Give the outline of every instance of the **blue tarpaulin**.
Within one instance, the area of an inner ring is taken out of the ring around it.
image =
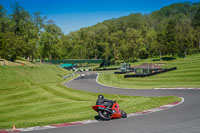
[[[76,65],[74,64],[61,64],[60,67],[64,67],[64,68],[68,67],[72,67]]]

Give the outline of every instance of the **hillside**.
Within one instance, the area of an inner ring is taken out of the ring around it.
[[[123,75],[111,74],[100,74],[98,81],[104,84],[111,86],[119,87],[124,88],[137,88],[141,89],[162,88],[200,88],[200,54],[193,54],[195,55],[191,55],[186,58],[179,58],[175,60],[169,61],[151,61],[154,59],[148,59],[142,60],[139,62],[132,64],[132,65],[136,66],[145,62],[148,63],[165,63],[164,67],[169,68],[173,67],[177,67],[177,70],[160,74],[154,76],[142,78],[124,78]]]
[[[2,12],[2,19],[0,19],[0,27],[4,27],[0,31],[0,58],[15,61],[18,57],[34,60],[39,59],[43,60],[48,59],[103,59],[108,60],[110,64],[114,64],[116,62],[133,62],[137,60],[155,56],[169,55],[173,57],[176,56],[183,57],[199,51],[200,47],[199,43],[200,37],[200,3],[193,3],[188,2],[184,3],[177,3],[164,7],[157,11],[152,12],[148,14],[136,13],[114,19],[107,20],[90,27],[84,28],[66,35],[63,34],[62,31],[54,22],[50,21],[45,22],[45,18],[38,13],[36,16],[32,15],[19,5],[14,5],[18,8],[10,14],[6,14],[6,10],[0,4],[0,12]],[[18,23],[18,19],[24,23]],[[28,13],[27,17],[23,16]]]
[[[35,85],[40,84],[45,84],[57,82],[62,82],[63,80],[63,76],[70,74],[71,72],[65,70],[56,66],[50,65],[35,65],[33,66],[0,66],[0,92],[1,90],[14,89],[20,87],[26,87]]]
[[[81,58],[96,58],[105,59],[110,61],[110,63],[117,62],[132,62],[141,58],[145,58],[162,55],[167,55],[183,57],[189,53],[194,53],[200,49],[199,43],[200,35],[199,31],[200,23],[200,3],[177,3],[162,8],[149,14],[134,13],[123,17],[104,21],[93,26],[87,28],[83,28],[66,36],[64,44],[67,52],[72,53],[65,56],[68,58],[80,58],[81,54]],[[71,48],[73,49],[73,54],[71,50]]]

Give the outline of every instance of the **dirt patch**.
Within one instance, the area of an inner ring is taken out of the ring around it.
[[[28,61],[17,60],[14,62],[8,61],[6,60],[0,59],[0,66],[4,66],[4,61],[5,61],[5,65],[8,66],[34,66],[34,64]]]

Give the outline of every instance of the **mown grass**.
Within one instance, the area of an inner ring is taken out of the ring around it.
[[[76,90],[65,87],[60,84],[56,83],[51,83],[53,84],[37,85],[33,86],[24,88],[19,88],[16,92],[12,89],[4,90],[4,94],[6,93],[7,95],[3,95],[0,93],[1,96],[0,101],[0,128],[11,128],[14,122],[17,128],[24,127],[53,124],[57,123],[77,121],[90,119],[94,119],[94,117],[98,114],[90,108],[95,104],[98,94]],[[146,109],[155,107],[175,101],[179,101],[179,98],[170,96],[166,97],[136,97],[132,96],[112,95],[105,94],[105,97],[109,99],[116,99],[122,109],[124,109],[127,113],[140,111]]]
[[[71,73],[71,72],[58,67],[53,65],[37,65],[35,66],[0,66],[0,90],[6,89],[15,88],[33,85],[49,83],[53,83],[61,81],[63,81],[62,77]]]
[[[173,88],[180,87],[189,88],[191,87],[196,88],[200,88],[200,54],[194,54],[196,55],[191,55],[186,58],[179,58],[175,60],[169,61],[156,61],[157,64],[158,63],[166,63],[163,67],[169,68],[172,67],[177,67],[178,69],[174,71],[169,72],[160,74],[154,76],[142,78],[124,78],[124,75],[110,74],[111,73],[107,74],[106,73],[100,74],[98,81],[103,84],[105,84],[111,86],[119,87],[124,88],[134,88],[141,89],[162,88]],[[131,65],[138,65],[144,63],[155,63],[156,62],[151,61],[153,59],[146,59]]]
[[[18,67],[0,67],[0,83],[0,129],[12,128],[12,126],[15,122],[16,128],[38,126],[68,122],[92,119],[98,114],[90,108],[95,104],[98,94],[94,93],[71,89],[64,86],[60,83],[64,82],[61,75],[69,74],[70,72],[56,67],[56,66],[45,65],[43,66],[38,66],[31,68],[23,66]],[[155,107],[175,101],[181,100],[177,97],[170,96],[166,97],[140,97],[104,94],[107,99],[113,99],[117,100],[121,108],[128,113],[135,112]]]

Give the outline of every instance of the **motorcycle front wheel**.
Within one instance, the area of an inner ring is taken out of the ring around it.
[[[111,114],[107,111],[103,110],[99,110],[98,113],[98,114],[100,118],[100,119],[105,120],[110,120],[111,118]]]

